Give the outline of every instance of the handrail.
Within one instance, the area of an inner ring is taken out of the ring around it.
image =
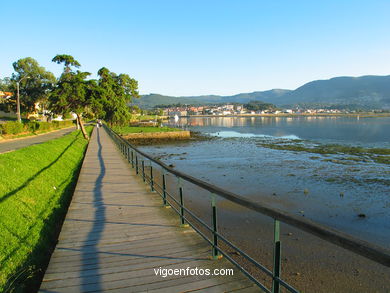
[[[372,260],[385,266],[390,267],[390,250],[381,247],[354,237],[345,233],[338,231],[304,218],[298,217],[274,208],[269,207],[265,205],[253,202],[241,196],[225,190],[219,187],[215,186],[184,173],[175,170],[162,162],[139,150],[124,139],[111,129],[105,126],[111,132],[124,143],[135,151],[169,172],[210,192],[220,196],[244,207],[268,216],[305,231],[322,239],[329,242]]]

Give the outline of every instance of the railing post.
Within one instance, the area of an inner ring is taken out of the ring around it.
[[[146,180],[145,177],[145,170],[144,161],[143,159],[141,163],[142,167],[142,174],[143,182],[147,181]]]
[[[150,160],[150,184],[151,190],[153,193],[154,189],[154,185],[153,176],[153,170],[152,163]]]
[[[272,292],[275,293],[279,293],[280,291],[280,285],[279,281],[281,270],[281,252],[280,231],[280,224],[279,220],[274,219],[274,260],[273,273]]]
[[[133,169],[134,167],[134,154],[132,149],[131,151],[131,163]]]
[[[214,259],[219,259],[223,256],[219,254],[218,245],[217,226],[217,214],[216,201],[215,194],[212,193],[211,196],[212,217],[213,233],[213,238],[212,257]]]
[[[138,157],[136,153],[135,157],[135,161],[136,173],[137,175],[139,173],[138,168]]]
[[[181,185],[180,177],[178,177],[179,192],[180,206],[180,227],[184,227],[183,228],[190,226],[187,224],[186,224],[184,216],[184,208],[183,193],[183,189]]]
[[[163,193],[163,205],[166,206],[167,206],[166,190],[166,179],[165,174],[163,169],[162,171],[162,181],[163,191],[162,189]]]

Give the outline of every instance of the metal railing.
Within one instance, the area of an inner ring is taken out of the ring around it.
[[[149,184],[152,191],[156,191],[162,198],[163,205],[171,208],[180,216],[180,226],[185,227],[190,226],[204,238],[212,246],[212,258],[217,259],[223,255],[264,291],[270,293],[280,292],[281,287],[295,293],[300,292],[281,278],[281,255],[280,222],[288,224],[355,253],[390,268],[390,251],[386,249],[353,237],[349,235],[306,219],[301,218],[261,204],[253,202],[243,197],[215,186],[174,169],[145,153],[139,150],[104,124],[105,128],[122,153],[144,182]],[[274,236],[273,245],[273,267],[272,271],[258,262],[218,232],[216,195],[249,209],[272,218],[274,222],[273,232]],[[211,194],[211,205],[212,223],[211,227],[198,217],[184,205],[182,179],[212,193]],[[222,248],[219,241],[238,252],[250,263],[272,279],[272,290],[268,289],[265,285],[260,282]],[[167,189],[166,176],[170,173],[177,178],[179,187],[178,191],[179,199],[175,198]],[[161,170],[161,184],[156,181],[152,163],[158,165]],[[203,227],[212,235],[211,240],[199,227]],[[145,161],[149,161],[149,175],[145,169]]]

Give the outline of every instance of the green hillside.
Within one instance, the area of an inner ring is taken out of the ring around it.
[[[206,95],[202,96],[192,96],[180,97],[166,96],[158,94],[154,94],[144,95],[139,99],[133,101],[134,104],[144,108],[150,108],[154,107],[158,105],[169,105],[181,103],[182,104],[200,105],[218,103],[247,103],[251,101],[276,100],[284,94],[289,92],[289,90],[277,89],[266,91],[261,91],[249,93],[244,93],[231,96]]]
[[[338,77],[327,80],[320,80],[309,82],[293,91],[289,92],[282,96],[279,100],[274,102],[279,105],[288,104],[310,103],[347,104],[352,104],[375,108],[390,108],[390,76],[363,76],[361,77]]]
[[[318,80],[307,83],[295,90],[274,89],[267,91],[260,91],[249,93],[245,93],[229,96],[208,95],[202,96],[195,96],[177,97],[154,94],[145,95],[140,98],[133,103],[144,108],[151,108],[159,105],[186,104],[197,105],[219,103],[247,103],[251,101],[261,101],[274,104],[278,106],[289,105],[289,106],[300,105],[319,107],[326,105],[352,105],[356,107],[376,109],[390,109],[390,75],[388,76],[373,76],[351,77],[338,77],[327,80]]]

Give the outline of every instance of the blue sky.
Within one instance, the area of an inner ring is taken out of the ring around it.
[[[337,76],[390,75],[390,1],[369,0],[365,1],[315,1],[207,0],[191,0],[172,1],[168,0],[108,1],[38,1],[1,1],[2,23],[0,57],[0,78],[12,75],[12,62],[24,57],[32,57],[49,70],[59,75],[62,67],[50,61],[57,54],[71,54],[82,64],[81,70],[96,73],[98,69],[104,66],[117,73],[126,73],[138,80],[141,94],[156,93],[171,95],[232,94],[277,88],[294,89],[311,80],[331,78]]]

